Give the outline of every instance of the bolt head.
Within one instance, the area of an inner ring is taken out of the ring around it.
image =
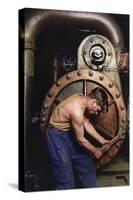
[[[121,110],[124,110],[125,109],[124,105],[122,105],[120,106]]]
[[[89,76],[93,76],[93,71],[89,71]]]
[[[104,76],[100,76],[99,79],[102,81],[104,78]]]
[[[78,71],[77,74],[79,76],[83,75],[82,74],[82,71]]]
[[[93,43],[94,42],[93,39],[90,39],[90,43]]]
[[[109,51],[108,56],[111,56],[113,54],[110,52]]]
[[[122,122],[125,123],[126,121],[125,117],[124,119],[123,117]]]
[[[70,79],[71,75],[69,74],[67,74],[66,77],[66,79]]]
[[[98,65],[98,70],[101,71],[103,70],[104,66],[105,65],[100,65],[99,67]]]
[[[109,84],[110,89],[111,88],[113,87],[113,83],[111,81]]]
[[[56,83],[56,86],[60,86],[61,84],[60,80],[59,82],[58,80]]]
[[[41,123],[44,123],[46,120],[46,118],[44,117],[41,118]]]
[[[52,91],[49,91],[48,94],[49,97],[52,97],[53,93]]]
[[[116,98],[119,98],[120,97],[120,93],[118,93],[117,95],[116,93]]]
[[[46,114],[43,110],[41,113],[42,118],[43,117],[47,116],[46,115]]]
[[[48,107],[48,105],[46,104],[44,104],[44,109],[47,109]]]

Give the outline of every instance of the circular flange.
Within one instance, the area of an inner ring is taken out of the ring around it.
[[[111,84],[112,82],[106,75],[102,75],[102,79],[101,77],[101,73],[89,70],[80,70],[79,72],[76,70],[64,75],[59,79],[58,80],[59,85],[55,83],[50,89],[48,93],[43,102],[41,113],[41,131],[43,136],[44,134],[52,111],[52,107],[55,100],[58,95],[64,88],[73,83],[77,81],[86,80],[91,82],[95,82],[98,85],[106,90],[114,100],[116,107],[116,111],[118,114],[118,125],[117,132],[118,132],[120,128],[122,128],[126,131],[126,111],[122,95],[118,89],[115,85],[116,84]],[[107,163],[115,156],[119,149],[123,141],[124,140],[120,140],[112,146],[109,151],[102,156],[98,161],[98,166],[103,166]],[[45,115],[45,120],[43,120],[43,119]],[[109,158],[109,155],[111,155],[111,158]],[[53,95],[48,95],[51,94]]]
[[[87,65],[90,68],[97,71],[101,71],[110,64],[110,63],[112,59],[113,53],[113,48],[110,42],[106,37],[96,34],[88,36],[85,40],[85,42],[82,48],[82,56],[84,61]]]

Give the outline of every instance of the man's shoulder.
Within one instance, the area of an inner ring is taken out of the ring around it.
[[[77,96],[77,97],[81,96],[85,96],[81,93],[76,93],[71,96]]]
[[[82,118],[83,116],[83,112],[79,103],[80,102],[74,102],[71,109],[70,113],[71,117],[78,118]]]

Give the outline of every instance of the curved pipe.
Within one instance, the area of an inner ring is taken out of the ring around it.
[[[55,27],[55,28],[59,27],[64,27],[70,29],[91,29],[95,30],[109,38],[113,44],[115,48],[123,48],[124,46],[124,41],[122,33],[119,26],[117,24],[112,18],[111,16],[107,14],[103,14],[86,12],[64,11],[54,10],[45,10],[35,9],[29,10],[31,9],[25,9],[25,13],[26,12],[31,14],[27,16],[27,18],[25,26],[25,38],[26,42],[35,42],[38,36],[42,29],[46,28]]]

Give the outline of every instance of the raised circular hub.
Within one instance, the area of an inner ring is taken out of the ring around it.
[[[96,64],[97,65],[104,62],[105,56],[105,52],[103,48],[104,47],[102,47],[98,45],[95,46],[93,46],[90,50],[90,51],[89,55],[90,53],[91,62]]]
[[[112,57],[112,50],[113,52],[112,46],[108,39],[100,35],[96,34],[97,35],[90,35],[86,40],[82,48],[82,54],[84,62],[85,62],[88,67],[93,69],[94,70],[101,71],[110,64]]]

